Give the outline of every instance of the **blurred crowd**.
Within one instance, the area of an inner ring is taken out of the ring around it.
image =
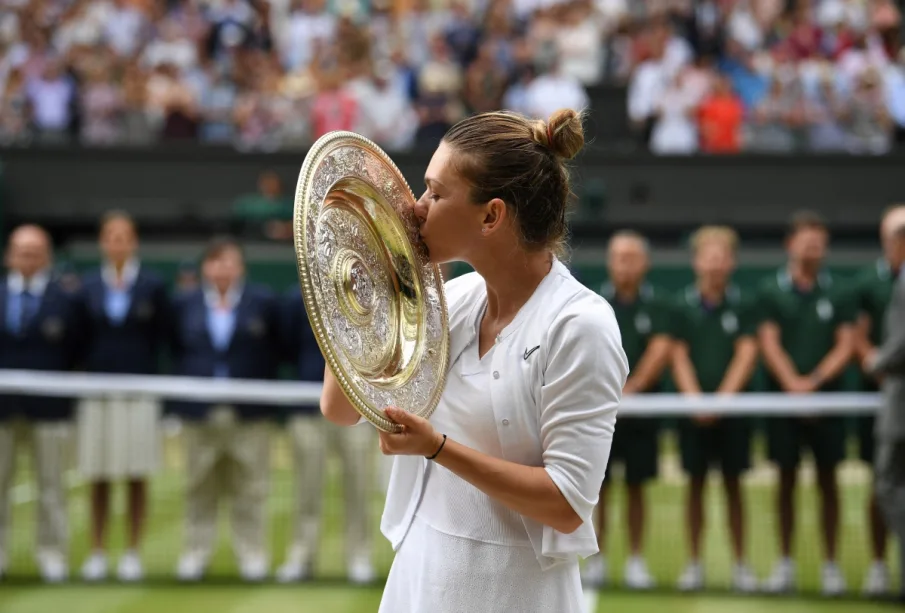
[[[673,11],[672,18],[650,26],[629,86],[628,113],[640,135],[655,153],[729,153],[741,151],[784,153],[799,151],[883,154],[897,142],[905,142],[905,50],[901,45],[901,4],[891,0],[718,0],[695,2],[694,11]]]
[[[92,146],[149,144],[160,141],[194,141],[253,150],[303,149],[324,132],[337,129],[355,130],[394,152],[434,144],[451,124],[469,113],[505,108],[544,118],[560,107],[591,107],[595,85],[628,85],[627,113],[637,136],[656,153],[817,150],[881,153],[905,130],[905,57],[900,52],[901,8],[892,0],[7,0],[0,11],[0,144],[76,142]],[[595,122],[623,121],[600,115]]]

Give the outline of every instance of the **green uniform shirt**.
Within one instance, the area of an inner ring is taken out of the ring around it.
[[[643,284],[637,297],[633,303],[622,303],[616,296],[614,288],[609,284],[605,284],[601,290],[601,294],[610,304],[614,310],[621,334],[623,348],[627,357],[630,369],[634,369],[646,350],[649,342],[656,335],[671,333],[668,301],[649,285]],[[655,391],[660,386],[655,386],[650,391]]]
[[[724,300],[719,305],[708,305],[703,301],[697,288],[691,285],[679,295],[674,315],[675,338],[687,344],[691,361],[695,369],[701,391],[705,393],[713,392],[718,389],[735,354],[735,345],[738,338],[755,335],[757,322],[753,316],[750,301],[744,301],[739,289],[733,285],[728,289]]]
[[[885,318],[885,313],[891,297],[895,279],[886,260],[881,258],[874,264],[865,269],[856,279],[856,292],[855,301],[858,311],[868,315],[871,321],[870,334],[869,339],[873,345],[878,346],[883,343],[883,329]]]
[[[809,375],[835,345],[835,334],[840,325],[853,323],[856,317],[853,300],[834,287],[833,278],[828,274],[821,274],[812,290],[803,292],[794,287],[790,277],[785,270],[780,270],[777,274],[763,282],[758,300],[759,322],[773,322],[779,326],[782,346],[801,375]],[[826,384],[822,389],[829,391],[839,388],[839,379]],[[770,386],[777,391],[780,385],[770,376]]]

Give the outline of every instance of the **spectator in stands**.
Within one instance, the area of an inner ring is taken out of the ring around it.
[[[137,63],[129,63],[124,70],[123,81],[123,104],[122,117],[123,143],[131,146],[146,145],[154,141],[155,133],[153,125],[153,120],[148,107],[149,97],[147,76]]]
[[[561,6],[562,15],[556,38],[556,45],[561,64],[562,73],[567,76],[576,79],[584,86],[590,86],[599,82],[602,76],[604,48],[602,44],[603,34],[601,22],[593,18],[593,7],[590,0],[572,0]]]
[[[232,111],[236,103],[237,91],[235,84],[230,78],[226,67],[219,64],[212,64],[209,70],[210,81],[200,97],[200,114],[201,118],[200,139],[202,143],[215,144],[231,144],[235,137],[235,130],[232,118]]]
[[[58,59],[52,59],[46,64],[40,75],[27,82],[26,90],[31,111],[32,126],[36,139],[42,143],[58,143],[67,142],[71,136],[69,132],[73,119],[73,104],[75,100],[76,92],[74,81],[64,70],[62,62]]]
[[[70,371],[77,364],[84,326],[76,297],[51,276],[52,264],[51,239],[43,228],[24,224],[10,234],[6,256],[7,275],[0,287],[0,368],[51,371]],[[37,492],[36,514],[37,542],[35,551],[41,578],[47,582],[61,582],[68,578],[68,541],[67,498],[64,478],[71,441],[73,399],[61,398],[5,395],[0,400],[0,574],[5,572],[9,554],[7,547],[11,508],[9,496],[12,485],[20,443],[27,441],[33,452],[33,463]]]
[[[315,59],[317,43],[328,45],[333,42],[336,34],[337,20],[335,15],[325,10],[326,0],[292,0],[290,14],[277,37],[281,63],[286,70],[293,71],[309,66]]]
[[[470,112],[475,113],[488,112],[500,110],[509,80],[506,72],[498,63],[495,45],[488,43],[484,43],[479,47],[477,57],[469,66],[466,72],[463,95],[464,101]]]
[[[845,100],[837,91],[830,75],[827,75],[820,81],[816,95],[805,101],[805,110],[808,126],[808,144],[810,149],[815,152],[843,152],[847,150],[848,136],[844,128],[843,123],[847,110]]]
[[[705,153],[718,154],[736,153],[740,152],[742,145],[741,129],[744,116],[744,108],[741,100],[733,90],[731,83],[726,76],[718,76],[712,93],[703,100],[698,111],[698,129],[700,150]]]
[[[850,137],[849,148],[852,153],[878,155],[887,153],[890,149],[893,131],[893,124],[888,109],[879,74],[876,70],[867,69],[858,77],[856,88],[852,95],[847,115]]]
[[[559,58],[555,54],[546,60],[538,60],[535,65],[536,75],[526,89],[524,102],[528,116],[534,118],[548,117],[561,108],[570,108],[577,111],[586,110],[590,105],[590,100],[585,89],[577,79],[564,73]]]
[[[337,130],[353,130],[359,120],[360,109],[358,101],[344,86],[342,77],[338,69],[319,75],[320,89],[314,98],[311,118],[312,128],[312,137],[315,141],[329,132]]]
[[[757,363],[756,315],[753,309],[753,297],[743,297],[739,288],[732,283],[738,239],[732,228],[709,226],[700,229],[692,236],[693,264],[696,282],[680,294],[672,328],[675,332],[672,366],[673,379],[680,393],[695,395],[703,393],[734,394],[747,391]],[[705,585],[704,568],[701,561],[701,543],[704,530],[704,490],[710,467],[719,464],[726,496],[728,526],[732,543],[734,563],[731,584],[735,591],[752,592],[757,589],[757,581],[746,559],[744,509],[740,478],[750,466],[750,422],[744,417],[699,415],[680,420],[679,429],[682,464],[690,479],[686,517],[691,553],[689,563],[678,580],[678,588],[683,591],[700,590]]]
[[[127,213],[113,211],[103,217],[100,227],[99,245],[103,256],[103,266],[85,277],[81,294],[81,305],[85,310],[86,331],[85,368],[91,373],[156,374],[169,329],[169,300],[163,279],[140,263],[137,257],[138,239],[135,223]],[[159,466],[159,404],[154,398],[112,395],[84,400],[79,409],[78,432],[79,470],[91,484],[92,553],[82,566],[82,578],[91,581],[105,580],[108,573],[108,560],[106,550],[111,500],[111,482],[122,479],[128,482],[128,527],[127,550],[118,562],[117,577],[123,581],[137,581],[144,576],[139,550],[147,509],[147,479]]]
[[[698,150],[698,138],[696,118],[700,99],[686,86],[691,73],[682,70],[673,78],[672,82],[655,104],[655,115],[656,119],[651,136],[650,147],[652,152],[659,155],[674,154],[691,154]]]
[[[284,192],[282,181],[274,170],[267,170],[258,175],[258,192],[241,196],[233,204],[233,217],[241,229],[241,234],[247,238],[257,239],[264,238],[283,241],[292,238],[293,199]]]
[[[422,67],[417,78],[417,98],[415,104],[420,120],[416,141],[419,145],[428,146],[435,145],[452,125],[464,116],[464,109],[459,97],[464,79],[461,67],[454,61],[447,43],[441,36],[436,36],[431,42],[429,58]]]
[[[443,30],[444,38],[450,53],[457,63],[463,66],[470,64],[476,55],[480,34],[477,21],[471,11],[467,0],[449,0],[449,15]]]
[[[277,579],[283,582],[293,582],[309,578],[319,551],[323,524],[324,486],[328,459],[335,454],[341,462],[345,524],[346,569],[349,580],[356,584],[366,584],[374,580],[375,574],[371,561],[371,540],[369,504],[375,464],[373,455],[374,433],[372,428],[338,428],[321,417],[319,404],[291,409],[287,426],[292,450],[297,501],[292,524],[292,540],[288,548],[286,561],[277,572]],[[298,287],[293,287],[284,301],[282,335],[288,360],[295,366],[298,378],[304,381],[323,382],[325,363],[312,331]]]
[[[801,96],[800,84],[796,81],[788,84],[778,76],[774,76],[769,92],[755,109],[750,124],[750,138],[745,147],[752,151],[774,153],[791,153],[796,147],[796,135],[793,127],[801,123],[803,111],[803,100]]]
[[[265,514],[270,472],[270,420],[274,415],[271,407],[245,403],[215,403],[172,401],[169,410],[184,421],[187,471],[186,521],[184,550],[177,567],[179,580],[195,581],[204,577],[215,542],[219,504],[229,497],[232,509],[233,547],[238,559],[240,576],[247,581],[262,580],[268,573]],[[230,239],[214,239],[205,250],[202,265],[203,286],[192,292],[182,294],[175,299],[172,335],[174,371],[177,375],[223,379],[276,379],[281,348],[278,302],[271,292],[246,280],[243,253],[238,243]]]
[[[855,339],[855,354],[857,362],[863,365],[867,358],[882,345],[884,337],[884,320],[897,276],[893,270],[896,263],[895,243],[891,226],[905,217],[905,205],[899,205],[890,208],[883,217],[880,228],[880,236],[884,254],[873,264],[865,268],[857,278],[854,286],[855,300],[859,311]],[[871,549],[873,560],[865,578],[863,589],[866,596],[880,596],[890,589],[889,571],[885,563],[888,535],[875,493],[871,497],[868,511]],[[875,457],[875,430],[876,420],[873,415],[858,417],[856,421],[860,458],[869,465],[873,464]],[[864,373],[861,384],[865,392],[879,392],[880,378]]]
[[[350,88],[358,109],[357,122],[354,130],[365,137],[369,138],[388,151],[406,151],[412,147],[418,126],[418,117],[408,97],[392,82],[394,68],[387,61],[376,65],[372,75],[360,81],[354,89]]]
[[[25,83],[24,73],[18,69],[10,71],[0,98],[0,141],[4,144],[23,144],[29,140],[29,131],[30,109]]]
[[[768,376],[769,390],[800,394],[822,391],[838,391],[841,385],[840,376],[852,358],[854,313],[849,300],[835,284],[832,276],[823,269],[829,235],[826,223],[815,213],[801,212],[793,216],[787,240],[788,266],[763,284],[757,307],[761,314],[758,336]],[[807,446],[813,455],[817,471],[817,482],[821,495],[821,512],[825,560],[821,575],[822,592],[827,595],[838,595],[846,590],[845,579],[836,561],[839,520],[839,501],[835,470],[844,456],[845,426],[843,419],[834,415],[812,418],[770,417],[767,424],[769,455],[779,468],[780,477],[778,503],[781,557],[764,587],[770,592],[786,592],[794,588],[796,573],[795,564],[791,557],[793,529],[795,524],[795,490],[802,449]]]
[[[129,0],[113,0],[110,4],[103,24],[105,41],[116,54],[123,58],[132,57],[144,44],[149,33],[149,23],[146,14],[134,3]]]
[[[622,231],[615,234],[609,243],[607,264],[610,280],[600,291],[613,308],[622,334],[622,345],[629,363],[630,373],[622,394],[655,393],[661,389],[662,376],[669,362],[672,338],[668,298],[645,281],[649,265],[649,247],[646,239],[634,232]],[[613,465],[622,463],[628,496],[627,519],[630,555],[625,568],[625,584],[632,589],[649,589],[655,585],[642,553],[646,521],[645,484],[658,476],[659,421],[652,418],[622,418],[614,438],[598,507],[598,534],[600,553],[590,558],[583,569],[583,580],[589,585],[603,585],[607,580],[609,572],[604,551],[607,531],[607,505]]]
[[[81,91],[82,96],[81,105],[84,114],[81,125],[81,141],[88,145],[111,145],[120,143],[122,135],[121,125],[123,105],[122,91],[119,83],[112,78],[113,74],[109,64],[97,63],[91,67]]]

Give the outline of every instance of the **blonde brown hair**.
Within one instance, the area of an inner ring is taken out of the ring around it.
[[[570,109],[560,109],[547,120],[532,120],[511,112],[491,112],[471,116],[454,125],[442,140],[453,149],[456,169],[471,186],[471,198],[474,203],[484,203],[496,198],[503,200],[516,220],[521,240],[526,249],[534,251],[548,249],[562,255],[567,234],[566,214],[571,196],[569,172],[565,162],[575,157],[584,145],[583,114]]]
[[[137,225],[133,217],[128,213],[122,210],[112,210],[106,212],[101,218],[98,227],[100,235],[106,230],[107,225],[115,221],[122,221],[129,224],[133,233],[137,236]]]
[[[733,253],[737,251],[739,240],[738,235],[735,230],[727,226],[712,226],[703,226],[693,233],[690,239],[690,245],[693,252],[697,253],[703,245],[713,242],[718,242],[723,244],[729,248]]]

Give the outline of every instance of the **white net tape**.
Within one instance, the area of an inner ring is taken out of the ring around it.
[[[252,403],[288,406],[310,406],[318,404],[322,385],[313,382],[230,380],[168,376],[147,376],[13,370],[0,370],[0,394],[18,394],[81,398],[117,395],[141,395],[164,399],[190,400],[217,403]],[[870,414],[880,406],[880,393],[815,393],[811,394],[747,393],[732,395],[706,394],[687,396],[679,394],[662,393],[625,396],[618,411],[623,416],[672,416],[693,414],[772,415]]]

